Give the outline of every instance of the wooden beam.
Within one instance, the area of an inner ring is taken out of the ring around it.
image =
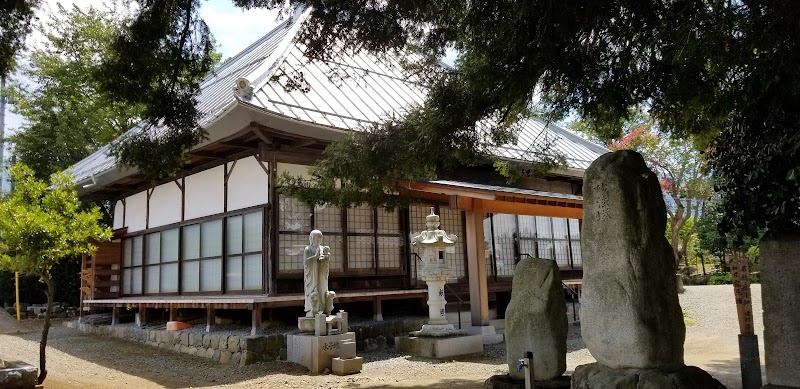
[[[187,152],[187,155],[190,156],[205,158],[216,159],[224,159],[226,158],[216,153],[210,152],[211,151],[196,150],[198,151],[193,151]]]
[[[499,213],[538,216],[548,216],[553,217],[583,219],[583,208],[574,208],[523,203],[519,203],[496,201],[482,201],[483,212],[490,213]]]
[[[253,132],[260,140],[266,144],[271,145],[275,142],[274,141],[273,137],[262,128],[260,127],[253,127]]]
[[[483,201],[479,200],[473,200],[473,209],[466,212],[466,232],[467,256],[469,283],[471,317],[473,326],[489,326],[488,287],[486,269],[485,247],[483,223],[484,216]]]

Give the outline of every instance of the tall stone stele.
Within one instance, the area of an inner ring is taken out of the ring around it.
[[[568,325],[564,292],[562,287],[559,268],[555,261],[544,259],[523,258],[516,266],[512,283],[512,296],[505,313],[505,337],[507,361],[511,378],[524,380],[524,372],[517,369],[518,361],[527,352],[533,352],[533,376],[535,381],[547,381],[561,376],[566,371],[566,343],[568,331]]]
[[[582,319],[582,336],[590,352],[600,364],[613,368],[674,369],[684,366],[683,346],[685,338],[685,327],[677,293],[675,274],[676,268],[671,248],[665,236],[666,222],[666,208],[657,177],[646,165],[641,155],[632,151],[617,151],[600,157],[586,170],[584,186],[584,214],[581,242],[584,271],[581,313]]]
[[[725,387],[700,368],[684,366],[685,325],[678,298],[675,274],[676,266],[670,246],[665,237],[666,209],[657,177],[646,165],[641,155],[632,151],[618,151],[601,156],[586,170],[584,184],[584,214],[581,244],[584,271],[581,316],[582,337],[589,351],[598,363],[578,366],[572,377],[572,389],[662,388],[667,389],[700,388],[716,389]]]

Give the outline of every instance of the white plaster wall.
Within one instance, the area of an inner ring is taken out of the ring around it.
[[[220,166],[185,177],[185,217],[187,220],[215,214],[222,213],[224,208],[224,166]]]
[[[126,199],[126,203],[125,224],[127,224],[128,232],[140,231],[146,228],[146,213],[147,194],[145,190],[134,195],[130,196]]]
[[[264,204],[268,202],[269,177],[258,162],[254,156],[238,160],[234,167],[232,162],[227,164],[229,170],[233,167],[228,183],[228,211],[230,211]]]
[[[308,166],[284,163],[277,162],[277,172],[279,177],[285,172],[293,176],[300,176],[307,179],[312,178],[308,173]]]
[[[114,207],[114,212],[113,225],[112,227],[114,230],[119,229],[124,227],[123,223],[124,215],[124,206],[122,201],[117,201]]]
[[[155,187],[150,199],[149,214],[149,228],[152,228],[179,222],[181,221],[181,191],[175,182],[169,182]]]

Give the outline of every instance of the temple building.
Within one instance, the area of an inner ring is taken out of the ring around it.
[[[337,292],[336,302],[372,301],[376,318],[381,319],[381,301],[392,299],[425,299],[425,283],[418,279],[419,254],[409,243],[409,233],[422,230],[431,207],[441,216],[442,229],[460,238],[446,255],[454,277],[448,288],[449,300],[469,300],[472,325],[485,326],[507,304],[515,262],[526,256],[554,259],[560,265],[565,283],[576,288],[580,285],[582,262],[580,244],[583,170],[607,150],[551,123],[531,118],[522,123],[517,143],[495,148],[497,158],[524,161],[529,151],[546,142],[565,157],[568,167],[541,178],[526,178],[510,187],[491,165],[459,168],[439,180],[404,183],[404,191],[418,199],[413,205],[391,211],[363,206],[343,210],[334,206],[311,207],[280,192],[278,177],[285,172],[302,176],[328,145],[351,131],[357,131],[389,117],[402,115],[408,107],[424,102],[427,89],[418,78],[403,71],[403,58],[362,53],[329,61],[308,61],[295,37],[306,15],[300,10],[238,55],[228,60],[202,81],[197,103],[208,138],[188,153],[190,160],[177,175],[154,185],[135,170],[119,166],[104,147],[72,167],[80,196],[112,201],[114,241],[101,245],[98,254],[84,259],[81,291],[83,309],[98,307],[133,308],[145,313],[150,309],[207,309],[211,318],[216,309],[252,310],[253,326],[260,324],[263,309],[303,305],[303,249],[313,228],[325,232],[325,244],[330,246],[330,289]],[[286,84],[288,79],[301,83],[300,87]]]

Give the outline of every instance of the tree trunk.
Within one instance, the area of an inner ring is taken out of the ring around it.
[[[40,367],[40,373],[38,379],[38,384],[41,385],[44,381],[47,375],[46,364],[46,348],[50,325],[53,303],[53,298],[54,289],[52,281],[49,276],[42,278],[47,287],[47,306],[45,314],[45,320],[42,331],[42,335],[40,345],[40,359],[39,363]]]
[[[705,266],[704,261],[704,255],[700,255],[700,258],[702,273],[704,277],[706,274]]]

